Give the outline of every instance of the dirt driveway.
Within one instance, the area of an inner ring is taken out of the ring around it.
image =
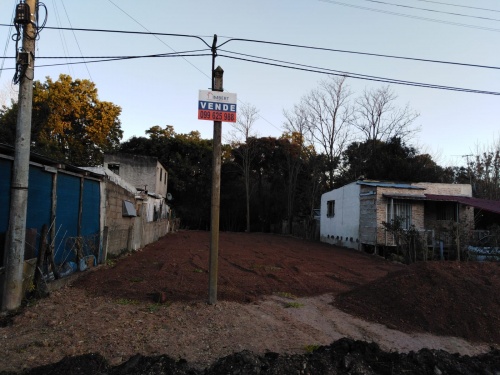
[[[406,352],[423,348],[434,348],[471,355],[488,351],[491,345],[498,347],[500,327],[499,266],[495,264],[475,264],[463,263],[458,266],[442,263],[407,267],[367,254],[287,237],[265,234],[220,233],[219,302],[213,306],[206,304],[208,293],[208,274],[209,232],[183,231],[168,236],[142,250],[117,260],[112,264],[85,272],[73,286],[59,291],[27,308],[13,319],[13,323],[0,329],[0,370],[15,371],[57,361],[66,356],[98,352],[114,365],[122,363],[135,354],[154,355],[166,354],[174,358],[185,358],[192,366],[205,367],[220,357],[246,349],[261,354],[270,351],[281,353],[301,353],[318,345],[326,345],[342,337],[378,343],[384,350]],[[468,329],[462,332],[451,316],[457,316]],[[441,325],[440,336],[433,335],[435,323]],[[452,302],[440,303],[447,293],[452,297]],[[166,299],[165,303],[154,302],[159,296]]]

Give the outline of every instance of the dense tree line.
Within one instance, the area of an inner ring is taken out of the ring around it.
[[[419,115],[407,105],[401,108],[395,105],[396,95],[389,87],[367,90],[355,98],[344,78],[332,78],[324,81],[289,110],[284,111],[283,134],[278,137],[259,137],[254,131],[255,122],[259,119],[258,109],[249,104],[240,105],[239,118],[223,147],[221,178],[221,209],[220,224],[222,230],[272,231],[285,220],[291,222],[298,218],[312,221],[313,209],[319,208],[321,193],[362,178],[381,180],[472,183],[475,196],[491,199],[500,199],[500,146],[496,146],[473,155],[468,160],[467,167],[441,167],[427,154],[422,154],[410,144],[412,137],[419,129],[413,124]],[[209,229],[211,197],[212,141],[201,138],[200,133],[195,131],[185,134],[176,133],[173,126],[154,126],[147,130],[145,136],[136,136],[120,144],[122,133],[119,118],[120,108],[112,103],[99,101],[95,85],[88,80],[74,80],[62,74],[57,81],[34,82],[34,102],[31,140],[32,150],[60,161],[80,166],[100,165],[104,152],[120,152],[157,157],[169,172],[168,189],[174,198],[172,204],[184,226],[194,229]],[[3,106],[0,112],[0,142],[14,144],[17,105],[14,101],[10,107]]]

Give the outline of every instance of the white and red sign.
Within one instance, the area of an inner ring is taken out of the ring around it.
[[[237,110],[237,95],[234,93],[230,93],[217,91],[203,90],[199,90],[198,115],[198,119],[203,120],[227,122],[236,122]]]

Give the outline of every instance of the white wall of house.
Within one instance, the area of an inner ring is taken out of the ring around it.
[[[321,200],[320,238],[322,242],[338,245],[355,249],[359,249],[359,233],[360,211],[360,186],[355,182],[323,194]],[[328,201],[335,201],[334,208],[334,216],[328,216]]]
[[[134,186],[137,190],[142,190],[146,189],[149,192],[157,194],[166,198],[168,183],[168,174],[166,170],[158,160],[154,157],[136,155],[120,154],[104,154],[104,166],[109,169]]]

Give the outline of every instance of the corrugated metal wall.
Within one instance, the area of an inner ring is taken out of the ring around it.
[[[59,264],[76,258],[76,246],[78,235],[83,255],[95,254],[98,259],[101,255],[100,226],[100,182],[89,178],[83,179],[82,209],[80,218],[80,194],[82,177],[59,171],[57,175],[57,185],[56,220],[54,224],[56,233],[54,245],[55,261]],[[37,234],[34,241],[27,241],[26,256],[31,257],[38,253],[41,232],[44,224],[51,228],[52,206],[52,197],[54,170],[46,171],[42,166],[30,165],[28,199],[28,207],[26,229],[34,228]],[[12,160],[0,158],[0,266],[3,266],[5,238],[9,222],[11,173],[12,167]],[[81,229],[77,228],[81,221]]]
[[[28,210],[26,228],[34,228],[37,232],[35,244],[27,242],[25,260],[34,257],[38,252],[40,241],[41,230],[44,224],[46,224],[50,227],[52,199],[52,178],[53,174],[47,172],[42,168],[30,166],[29,175],[28,202]]]
[[[0,159],[0,266],[3,266],[4,258],[4,252],[5,238],[8,227],[9,221],[10,194],[11,174],[11,167],[12,163],[10,160]]]

